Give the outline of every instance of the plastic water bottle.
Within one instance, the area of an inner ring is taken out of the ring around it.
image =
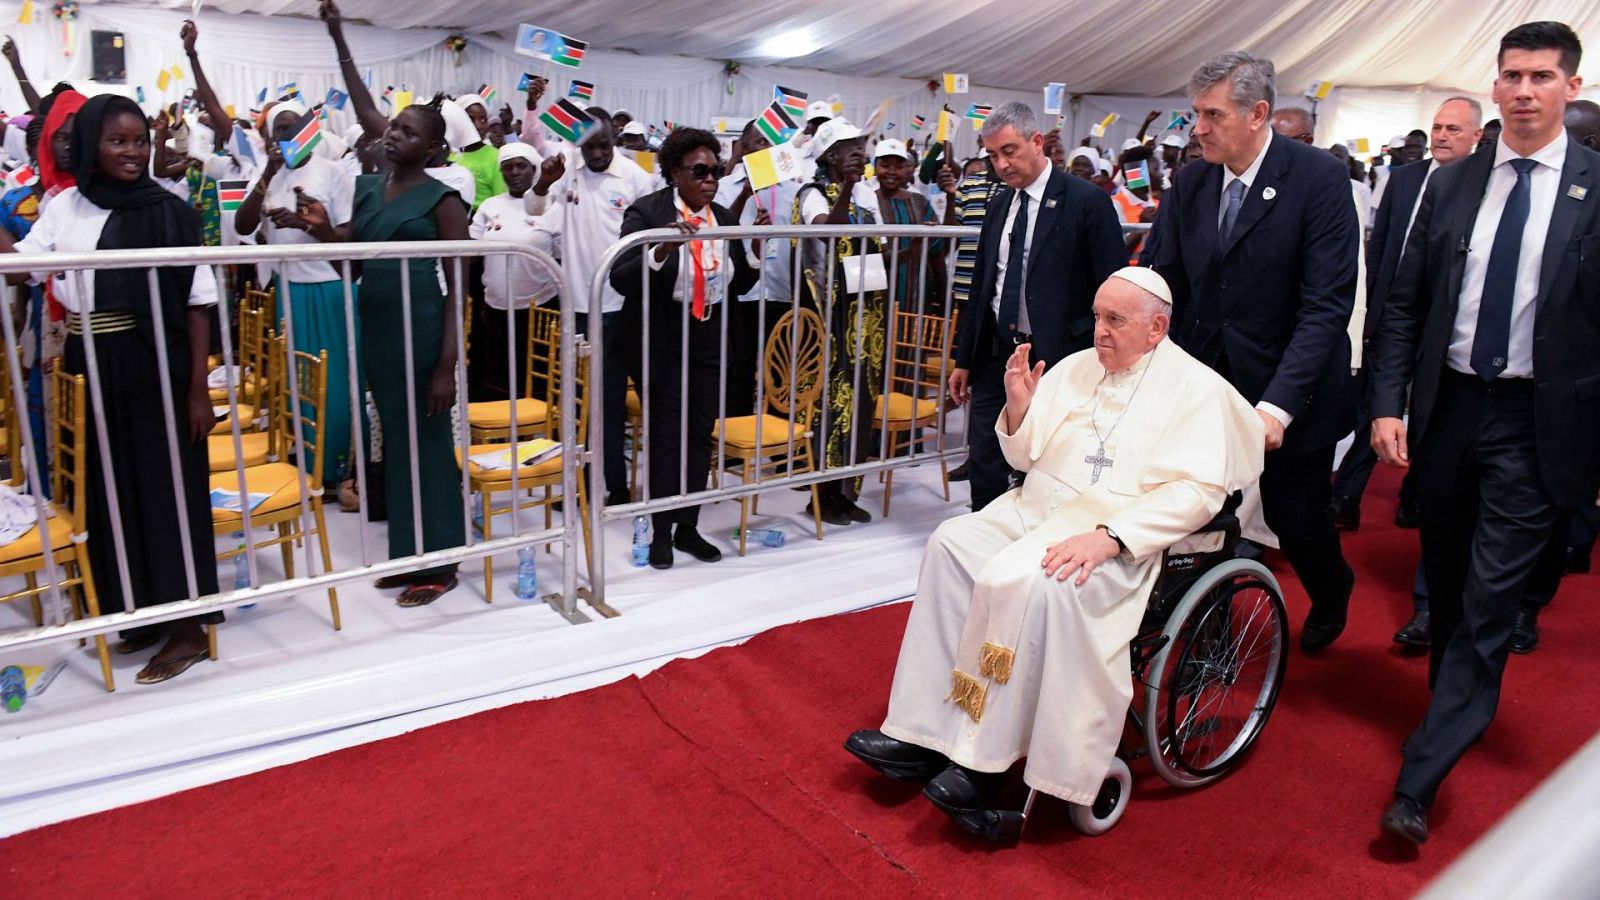
[[[528,601],[536,600],[538,596],[536,567],[535,566],[535,551],[533,547],[523,547],[518,550],[518,565],[516,587],[516,595],[519,600]]]
[[[757,542],[765,546],[775,548],[784,547],[786,540],[786,535],[782,530],[775,528],[751,528],[745,532],[748,540]],[[736,543],[739,538],[739,529],[735,529],[733,539]]]
[[[233,535],[237,542],[236,548],[240,552],[234,558],[233,565],[234,573],[234,590],[244,590],[251,587],[246,547],[243,532],[237,532]],[[252,609],[256,604],[241,605],[240,609]]]
[[[20,710],[23,706],[27,696],[26,677],[18,666],[12,665],[0,670],[0,701],[8,712],[15,712]]]
[[[631,562],[634,567],[646,567],[649,562],[649,540],[650,526],[647,517],[641,514],[636,516],[633,521],[633,536],[631,550]]]

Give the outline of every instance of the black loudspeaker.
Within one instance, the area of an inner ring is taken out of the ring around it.
[[[123,33],[111,31],[95,30],[91,32],[91,47],[92,77],[95,82],[124,84],[126,80],[125,55],[125,39]]]

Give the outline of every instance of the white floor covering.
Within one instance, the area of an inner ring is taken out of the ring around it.
[[[729,539],[738,518],[737,503],[721,502],[702,511],[702,530],[726,552],[721,563],[700,564],[680,552],[670,572],[629,567],[629,523],[612,522],[607,531],[608,601],[623,615],[572,626],[543,603],[520,603],[514,597],[515,557],[497,558],[495,604],[484,604],[481,562],[462,567],[462,585],[429,607],[403,610],[365,581],[340,589],[344,630],[333,632],[323,592],[231,613],[220,631],[220,661],[202,663],[163,686],[136,686],[133,676],[154,651],[114,659],[117,692],[104,692],[92,647],[54,646],[10,654],[3,662],[46,663],[67,654],[69,665],[44,695],[31,698],[21,712],[0,717],[0,836],[276,766],[503,705],[565,694],[648,671],[675,658],[694,656],[782,624],[851,611],[909,597],[926,537],[941,520],[966,511],[966,484],[953,484],[951,503],[941,499],[938,463],[931,461],[897,472],[891,518],[881,519],[882,486],[869,476],[862,501],[874,522],[827,529],[825,541],[815,541],[803,494],[779,489],[765,495],[754,526],[782,526],[789,539],[784,548],[753,546],[741,560]],[[359,566],[357,516],[328,512],[337,568]],[[559,585],[558,551],[538,554],[541,591]],[[0,629],[31,625],[26,604],[0,607]],[[282,573],[274,551],[260,556],[267,578]],[[368,534],[381,557],[383,525]]]

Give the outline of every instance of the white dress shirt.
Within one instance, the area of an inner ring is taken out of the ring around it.
[[[607,249],[618,241],[625,212],[638,199],[654,191],[654,178],[620,153],[614,153],[610,166],[603,172],[592,172],[578,153],[570,153],[566,161],[566,172],[549,190],[550,205],[537,228],[554,236],[567,272],[575,311],[586,314],[590,311],[590,286],[600,261]],[[610,284],[608,279],[602,290],[602,313],[618,312],[623,308],[623,297]]]
[[[1500,378],[1533,378],[1533,340],[1535,309],[1546,239],[1559,190],[1569,138],[1563,128],[1556,139],[1529,157],[1538,163],[1530,173],[1530,207],[1523,231],[1513,295],[1507,364]],[[1497,143],[1494,165],[1473,229],[1464,269],[1458,309],[1447,354],[1447,365],[1459,372],[1472,374],[1471,354],[1490,254],[1504,208],[1518,177],[1509,162],[1519,156],[1506,145],[1503,138]]]
[[[997,272],[994,295],[990,305],[998,320],[1001,300],[1003,293],[1012,232],[1015,225],[1021,198],[1013,197],[1001,235],[997,255]],[[1023,190],[1029,199],[1024,239],[1024,262],[1030,260],[1036,223],[1053,166],[1046,164],[1033,183]],[[1019,305],[1017,329],[1022,333],[1032,333],[1026,298],[1026,271],[1019,273],[1023,278],[1023,291]]]
[[[15,243],[16,253],[23,254],[76,253],[96,250],[112,211],[97,206],[73,187],[62,191],[42,213],[25,238]],[[95,271],[53,273],[53,296],[68,310],[75,313],[95,310]],[[216,279],[208,267],[198,267],[190,290],[189,307],[217,304]],[[40,264],[48,266],[48,261],[43,259]]]
[[[484,257],[483,289],[485,303],[496,310],[525,309],[528,305],[548,301],[560,293],[559,283],[544,266],[527,257],[504,254],[492,254]],[[469,225],[469,237],[475,240],[503,241],[529,247],[551,253],[553,248],[550,236],[537,230],[540,217],[528,214],[524,198],[513,197],[509,192],[488,198],[478,208]]]
[[[691,252],[697,250],[700,256],[700,265],[706,273],[706,287],[705,298],[708,316],[711,308],[726,301],[727,288],[732,278],[732,262],[728,255],[728,242],[724,240],[681,241],[678,248],[678,269],[671,300],[691,306],[697,269]],[[675,205],[680,220],[687,221],[692,217],[699,218],[701,228],[717,227],[717,223],[712,206],[708,205],[697,212],[689,213],[681,199],[675,195]],[[644,251],[649,271],[658,271],[667,264],[665,260],[658,259],[653,247],[646,247]]]
[[[1245,199],[1249,196],[1250,190],[1258,175],[1272,142],[1276,137],[1269,129],[1268,138],[1250,165],[1243,173],[1236,175],[1225,164],[1222,168],[1223,174],[1221,200],[1219,204],[1218,221],[1219,230],[1226,214],[1228,189],[1233,181],[1242,181],[1245,186]],[[1294,417],[1276,405],[1263,401],[1256,404],[1256,408],[1273,416],[1286,429],[1291,425]]]

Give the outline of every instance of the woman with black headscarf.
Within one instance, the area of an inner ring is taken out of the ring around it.
[[[68,310],[69,334],[63,359],[69,373],[87,372],[83,335],[91,331],[99,370],[98,381],[121,520],[114,526],[105,488],[97,428],[88,433],[88,549],[103,612],[150,607],[190,596],[183,554],[191,556],[199,595],[217,592],[205,440],[215,422],[206,381],[210,307],[216,303],[215,281],[191,266],[156,269],[163,329],[158,332],[152,313],[147,272],[142,269],[108,269],[53,274],[53,294]],[[15,244],[0,234],[0,251],[30,253],[200,246],[197,213],[149,177],[150,138],[145,117],[133,100],[102,94],[87,100],[72,123],[70,161],[76,186],[63,191],[46,208],[26,239]],[[166,644],[136,677],[142,685],[169,680],[209,654],[205,625],[222,620],[219,613],[126,630],[116,650],[131,654],[166,639]],[[168,446],[161,392],[169,393],[178,424],[178,447]],[[121,528],[132,598],[125,597],[112,532]],[[187,515],[191,539],[187,547],[177,540],[179,502]],[[165,344],[171,381],[161,382],[155,342]],[[177,454],[182,484],[173,485],[170,453]]]

